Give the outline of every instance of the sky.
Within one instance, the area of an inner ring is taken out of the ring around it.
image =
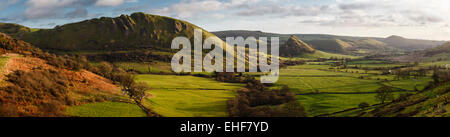
[[[393,35],[397,35],[410,38],[437,40],[450,40],[450,0],[444,0],[0,0],[0,22],[16,23],[34,28],[52,28],[56,26],[98,17],[114,17],[124,14],[129,14],[137,12],[167,16],[188,21],[210,31],[233,30],[257,30],[261,31],[288,34],[328,34],[354,36],[387,37]]]

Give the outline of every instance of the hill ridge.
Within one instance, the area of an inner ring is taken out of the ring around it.
[[[142,13],[141,11],[130,15],[121,15],[118,17],[106,17],[96,18],[58,26],[52,29],[44,29],[34,32],[28,33],[20,38],[23,40],[31,43],[42,49],[60,51],[98,50],[126,50],[144,48],[163,49],[170,49],[172,39],[179,36],[183,36],[193,40],[193,35],[194,29],[202,29],[203,31],[203,37],[215,36],[214,35],[201,28],[188,22],[167,17]]]
[[[315,51],[315,49],[313,48],[308,44],[304,42],[298,38],[296,36],[292,35],[285,44],[281,45],[280,48],[280,55],[283,56],[291,57],[295,56],[299,56],[306,53],[314,53]]]

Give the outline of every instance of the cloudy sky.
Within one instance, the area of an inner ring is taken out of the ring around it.
[[[392,35],[398,35],[410,38],[441,40],[450,40],[450,0],[445,0],[0,0],[0,22],[18,23],[26,26],[38,28],[51,28],[57,25],[105,16],[114,17],[123,14],[129,14],[137,11],[173,17],[191,22],[210,31],[227,30],[257,30],[280,33],[325,34],[386,37]]]

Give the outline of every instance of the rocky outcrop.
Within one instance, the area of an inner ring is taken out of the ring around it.
[[[314,53],[315,51],[315,49],[313,48],[308,44],[299,39],[295,36],[293,34],[286,43],[280,46],[280,55],[286,57],[292,57],[299,56],[306,53]]]
[[[174,37],[183,36],[193,40],[193,31],[199,27],[187,22],[167,17],[160,16],[141,13],[134,13],[130,15],[124,15],[114,18],[105,17],[74,23],[63,25],[57,28],[37,31],[25,36],[23,40],[27,41],[40,48],[45,49],[70,51],[85,50],[126,50],[140,48],[155,47],[159,49],[164,48],[169,48]],[[204,35],[211,34],[205,31]]]

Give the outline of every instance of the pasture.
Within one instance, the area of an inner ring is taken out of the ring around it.
[[[145,82],[152,88],[147,92],[152,95],[144,101],[147,102],[146,106],[150,106],[151,109],[161,115],[167,117],[224,117],[228,116],[226,101],[235,96],[235,91],[245,85],[242,84],[222,83],[212,79],[190,76],[159,75],[153,75],[150,74],[146,75],[138,75],[135,80],[141,82]]]
[[[135,104],[124,103],[114,102],[102,102],[100,103],[91,103],[78,106],[74,106],[67,108],[66,107],[66,112],[69,116],[86,117],[145,117],[147,116],[145,112]]]
[[[432,79],[429,77],[423,77],[416,79],[404,79],[396,80],[394,75],[381,75],[381,70],[370,70],[366,71],[362,69],[338,69],[325,62],[310,62],[304,65],[291,66],[281,69],[279,81],[271,88],[279,88],[284,85],[287,85],[293,92],[297,94],[297,98],[299,102],[304,105],[307,110],[309,116],[314,116],[336,112],[358,107],[359,103],[366,102],[372,105],[379,103],[381,103],[375,99],[375,91],[384,85],[394,87],[396,97],[397,95],[404,93],[412,93],[425,88]],[[366,60],[360,60],[362,61],[348,62],[349,64],[372,68],[379,67],[393,67],[402,66],[408,64],[393,64],[384,61]]]

